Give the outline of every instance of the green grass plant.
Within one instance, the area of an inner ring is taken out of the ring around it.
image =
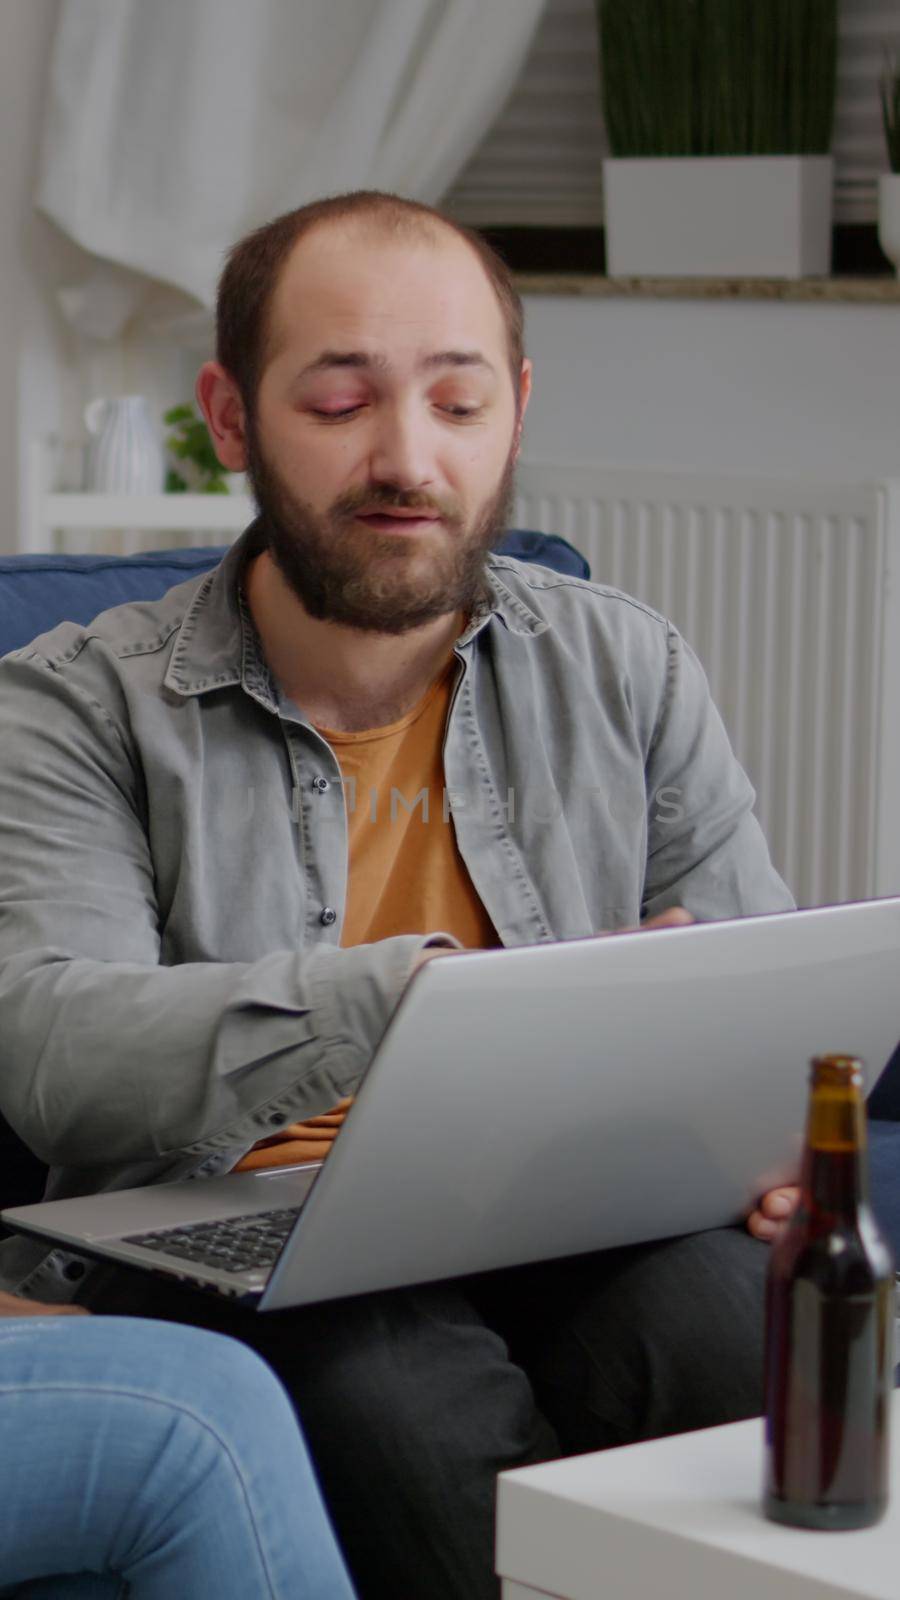
[[[837,0],[597,0],[603,104],[610,147],[614,156],[704,156],[825,154],[830,148],[834,115],[837,45]],[[895,79],[893,109],[900,111]]]

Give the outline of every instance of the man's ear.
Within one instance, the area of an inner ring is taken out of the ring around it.
[[[246,412],[238,387],[225,368],[215,361],[208,361],[200,368],[195,387],[196,400],[205,418],[216,454],[221,464],[228,470],[241,471],[247,467],[247,435]]]
[[[520,453],[522,432],[525,412],[529,401],[532,387],[532,375],[533,371],[532,362],[526,358],[522,364],[519,389],[518,409],[514,437],[514,460],[518,459]]]

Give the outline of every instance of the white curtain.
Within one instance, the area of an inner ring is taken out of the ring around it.
[[[62,292],[64,310],[86,332],[114,337],[145,295],[149,279],[175,288],[209,307],[226,248],[249,228],[313,198],[356,188],[380,188],[435,204],[446,192],[499,113],[521,67],[546,0],[62,0],[51,62],[36,203],[87,252],[100,259],[88,283]]]

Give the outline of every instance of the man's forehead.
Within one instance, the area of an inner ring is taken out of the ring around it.
[[[475,252],[449,229],[417,230],[395,235],[371,226],[335,224],[317,227],[298,242],[284,266],[273,299],[269,329],[270,353],[299,338],[312,339],[318,347],[341,343],[369,329],[373,341],[405,331],[456,330],[452,346],[496,346],[484,352],[488,357],[504,346],[505,330],[497,296]]]

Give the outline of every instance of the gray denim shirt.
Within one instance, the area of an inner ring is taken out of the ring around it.
[[[283,700],[267,669],[239,587],[247,534],[213,572],[173,588],[160,602],[120,605],[84,628],[67,623],[0,661],[0,1108],[18,1133],[52,1168],[49,1193],[56,1197],[228,1170],[252,1144],[287,1122],[320,1113],[357,1087],[430,929],[345,950],[340,945],[348,856],[345,794],[335,753],[299,710]],[[467,869],[504,946],[571,938],[626,927],[675,904],[706,920],[791,907],[752,812],[753,790],[733,755],[697,659],[672,626],[642,603],[603,586],[498,555],[489,561],[490,596],[455,644],[456,675],[444,741],[444,805]],[[17,1239],[0,1248],[0,1278],[47,1300],[74,1293],[72,1258]]]

